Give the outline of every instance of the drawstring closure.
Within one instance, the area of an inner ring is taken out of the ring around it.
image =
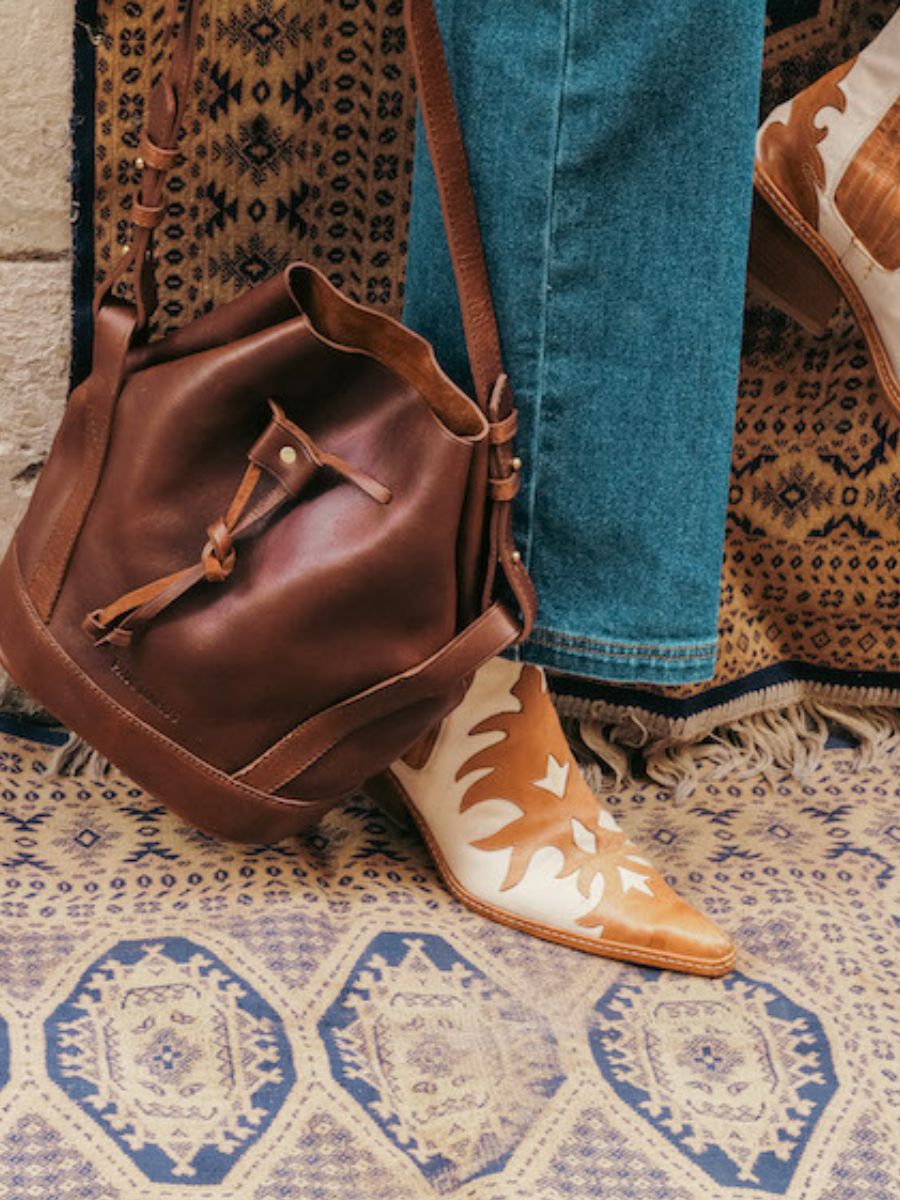
[[[235,541],[290,500],[296,498],[318,470],[329,469],[384,506],[393,498],[390,490],[356,466],[318,446],[305,431],[288,419],[282,408],[272,399],[268,400],[274,418],[248,454],[250,462],[225,515],[212,523],[207,530],[208,539],[197,563],[132,590],[105,607],[91,612],[83,619],[82,627],[96,645],[128,646],[134,634],[201,581],[216,584],[224,583],[234,570],[237,558]],[[274,486],[250,508],[250,504],[264,476]]]

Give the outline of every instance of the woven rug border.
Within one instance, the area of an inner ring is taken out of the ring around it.
[[[602,684],[591,680],[559,675],[553,675],[553,689],[568,716],[604,718],[631,712],[641,715],[649,727],[657,731],[689,736],[750,713],[813,695],[846,704],[857,704],[862,707],[900,705],[900,672],[885,671],[869,672],[823,667],[797,660],[786,660],[690,697],[681,698],[641,689]],[[786,700],[788,689],[794,693]]]
[[[565,716],[581,720],[615,721],[625,716],[637,717],[650,734],[684,740],[695,740],[716,729],[761,712],[782,709],[809,699],[862,709],[900,707],[900,675],[884,673],[895,685],[879,685],[880,672],[864,675],[864,682],[842,683],[815,677],[804,663],[769,667],[744,680],[740,694],[729,699],[721,694],[732,690],[732,685],[723,686],[706,695],[681,701],[635,691],[611,700],[598,695],[591,681],[552,679],[553,690],[560,712]],[[829,671],[822,675],[863,677],[863,672]],[[766,682],[762,677],[785,676],[776,682]],[[662,701],[669,711],[662,711],[656,701]],[[580,686],[577,692],[569,689],[573,682]],[[677,712],[693,707],[694,711]]]
[[[95,143],[94,114],[96,90],[96,48],[94,39],[98,37],[96,0],[76,0],[73,52],[74,56],[71,177],[73,201],[72,241],[71,314],[72,352],[70,370],[71,387],[75,386],[89,373],[93,327],[92,307],[94,276],[94,222],[93,201],[95,181]]]

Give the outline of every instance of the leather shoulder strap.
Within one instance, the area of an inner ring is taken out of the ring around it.
[[[432,0],[405,0],[405,15],[424,128],[435,173],[460,303],[468,354],[478,399],[486,411],[491,392],[503,371],[498,327],[463,137],[439,27]]]
[[[405,0],[405,19],[422,116],[437,183],[459,297],[468,353],[478,400],[486,412],[493,386],[502,373],[500,340],[464,144],[433,0]],[[145,328],[157,305],[153,255],[153,233],[165,213],[164,184],[167,173],[178,156],[178,140],[190,97],[202,0],[166,0],[165,37],[168,48],[168,65],[152,91],[138,157],[143,161],[139,194],[133,210],[134,232],[132,244],[96,294],[95,310],[105,303],[118,283],[127,273],[133,276],[138,329]]]
[[[153,248],[154,230],[165,215],[164,185],[167,174],[178,157],[178,143],[182,124],[189,105],[199,24],[200,0],[166,0],[163,30],[165,67],[151,91],[137,159],[141,174],[139,188],[132,214],[133,232],[132,242],[106,280],[98,288],[94,301],[95,321],[98,311],[112,295],[120,280],[131,273],[137,314],[136,333],[144,329],[154,313],[157,302]]]
[[[474,621],[428,659],[407,671],[312,716],[289,732],[258,758],[237,772],[235,778],[259,790],[273,793],[308,769],[340,742],[365,726],[396,714],[405,708],[446,692],[454,683],[473,674],[478,668],[516,642],[521,634],[519,624],[501,603],[493,603]]]

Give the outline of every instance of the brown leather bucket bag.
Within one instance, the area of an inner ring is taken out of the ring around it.
[[[213,834],[240,840],[270,841],[303,829],[403,753],[461,700],[466,680],[477,667],[529,633],[534,613],[534,591],[511,541],[510,506],[519,482],[512,450],[517,416],[505,374],[466,161],[435,15],[430,0],[406,0],[406,20],[423,118],[439,184],[478,402],[469,398],[441,371],[428,344],[396,321],[345,299],[314,268],[300,264],[170,335],[151,342],[145,334],[155,306],[152,242],[192,83],[200,0],[169,1],[170,65],[153,90],[139,153],[144,163],[132,246],[96,299],[92,374],[74,391],[31,504],[0,569],[0,658],[12,677],[49,711],[177,813]],[[117,284],[127,275],[133,282],[133,303],[119,298]]]

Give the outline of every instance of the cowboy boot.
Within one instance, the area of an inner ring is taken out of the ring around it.
[[[758,291],[814,333],[822,333],[842,294],[849,303],[864,334],[881,387],[889,400],[900,409],[900,10],[862,52],[774,110],[762,126],[757,141],[754,218],[749,270]]]
[[[434,735],[379,779],[370,794],[388,807],[400,800],[416,822],[450,891],[465,905],[487,917],[542,938],[611,958],[705,975],[721,975],[732,967],[736,951],[727,937],[675,893],[623,832],[583,779],[560,724],[542,670],[497,657],[476,672],[463,703],[445,719]]]

